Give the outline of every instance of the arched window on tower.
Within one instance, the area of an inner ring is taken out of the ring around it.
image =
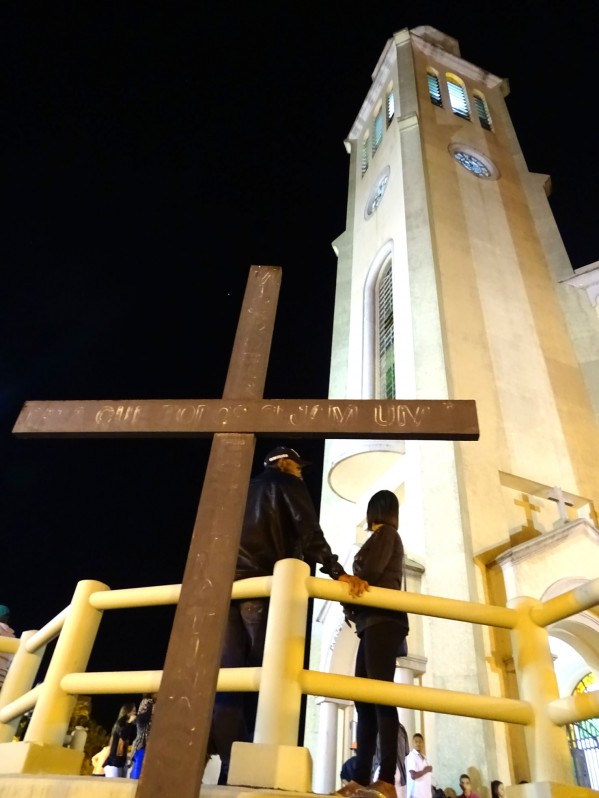
[[[473,101],[481,126],[485,129],[491,131],[492,129],[492,123],[486,100],[482,92],[475,90],[473,93]]]
[[[383,134],[383,112],[382,103],[381,103],[374,117],[373,127],[372,154],[374,155],[382,142]]]
[[[427,71],[427,76],[429,95],[432,104],[439,107],[443,107],[441,92],[438,73],[430,67]]]
[[[455,75],[450,73],[446,73],[447,85],[452,110],[454,114],[470,121],[470,111],[464,83],[460,78]]]
[[[395,113],[395,103],[393,89],[393,84],[390,84],[387,90],[386,99],[386,112],[387,128],[390,125]]]
[[[394,344],[393,296],[392,283],[392,262],[389,258],[383,266],[376,284],[375,292],[376,296],[376,349],[377,353],[376,362],[377,366],[376,383],[376,398],[386,399],[395,397],[395,367]]]
[[[367,131],[362,141],[361,154],[361,171],[362,177],[368,169],[369,163],[369,149],[370,139],[369,132]]]

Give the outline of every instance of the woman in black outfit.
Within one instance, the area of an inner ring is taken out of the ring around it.
[[[104,763],[105,777],[126,777],[128,748],[132,743],[136,735],[137,730],[135,722],[136,718],[136,706],[133,702],[122,705],[117,719],[112,729],[109,743],[110,751]]]
[[[353,798],[373,798],[381,795],[385,798],[396,798],[394,783],[395,779],[399,720],[396,707],[355,701],[358,718],[357,731],[357,760],[354,780],[340,790],[341,795]],[[353,572],[373,586],[401,590],[404,550],[398,531],[399,503],[394,493],[383,489],[372,496],[367,509],[368,528],[372,533],[354,559]],[[352,615],[360,641],[356,661],[355,676],[393,682],[397,658],[404,646],[409,629],[407,614],[403,612],[354,605],[354,611]],[[380,741],[381,762],[378,781],[370,782],[378,733]]]

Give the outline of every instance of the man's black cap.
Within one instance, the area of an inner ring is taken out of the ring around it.
[[[278,461],[285,459],[289,459],[296,463],[301,467],[304,467],[311,464],[309,461],[303,459],[296,450],[288,447],[278,446],[267,454],[264,460],[264,467],[270,467],[275,466]]]

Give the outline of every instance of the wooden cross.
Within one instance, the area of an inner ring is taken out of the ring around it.
[[[175,400],[26,402],[13,430],[20,437],[47,436],[75,437],[108,436],[214,436],[165,662],[157,707],[137,797],[160,798],[167,795],[179,798],[197,798],[200,790],[228,607],[233,582],[256,435],[287,439],[297,437],[471,440],[479,438],[475,401],[351,400],[272,400],[262,399],[282,271],[278,267],[254,266],[250,271],[222,400]]]

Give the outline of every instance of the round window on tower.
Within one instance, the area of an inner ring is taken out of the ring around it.
[[[451,144],[448,149],[453,158],[463,167],[472,174],[479,178],[484,179],[497,180],[500,176],[499,171],[491,159],[479,151],[465,144]]]
[[[387,186],[390,175],[390,167],[387,165],[377,178],[373,188],[368,198],[365,209],[365,218],[368,219],[374,214],[381,202]]]

